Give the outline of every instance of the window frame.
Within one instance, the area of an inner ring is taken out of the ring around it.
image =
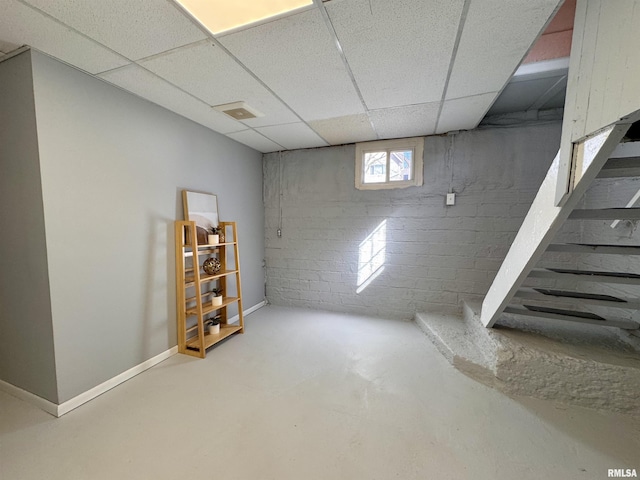
[[[413,186],[419,186],[423,185],[423,169],[424,137],[415,137],[393,140],[382,140],[378,141],[357,143],[355,157],[355,187],[359,190],[376,190],[405,188]],[[390,171],[390,151],[405,151],[410,150],[413,152],[412,159],[412,179],[407,181],[392,181],[389,179]],[[386,182],[364,183],[365,173],[365,168],[364,157],[366,153],[372,153],[375,152],[386,152]]]

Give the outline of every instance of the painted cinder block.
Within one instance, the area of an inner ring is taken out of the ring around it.
[[[559,123],[506,129],[486,129],[460,133],[454,151],[455,169],[452,187],[456,194],[456,206],[445,207],[443,199],[452,177],[447,164],[449,143],[445,137],[427,137],[425,147],[425,185],[401,190],[358,192],[353,185],[353,174],[340,177],[334,172],[346,172],[345,165],[353,169],[354,145],[288,152],[280,161],[277,154],[264,155],[265,247],[267,299],[274,304],[410,319],[418,311],[457,312],[460,295],[481,296],[485,294],[558,148],[560,135]],[[359,271],[363,268],[362,256],[381,246],[367,245],[366,238],[384,222],[385,232],[383,269],[359,292]],[[281,224],[283,237],[278,238],[276,231]],[[278,189],[280,171],[282,175],[282,192]],[[317,182],[330,177],[332,182]]]

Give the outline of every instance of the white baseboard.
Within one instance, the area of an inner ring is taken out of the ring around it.
[[[117,386],[174,355],[178,353],[178,347],[176,346],[151,358],[110,379],[75,397],[57,406],[57,417],[61,416]]]
[[[264,301],[260,302],[257,304],[249,308],[244,310],[243,313],[246,316],[265,306],[267,303],[265,299]],[[240,320],[239,319],[239,315],[235,315],[227,320],[228,323],[235,323]]]
[[[6,382],[0,380],[0,390],[35,406],[54,416],[59,417],[106,392],[111,389],[165,360],[178,352],[178,347],[175,346],[170,349],[155,356],[106,381],[99,385],[61,404],[56,404],[34,394]],[[243,311],[244,315],[248,315],[252,313],[266,305],[266,301],[263,301]],[[229,324],[239,321],[239,315],[236,315],[228,320]]]
[[[0,380],[0,390],[21,400],[25,401],[37,407],[54,416],[57,416],[58,409],[58,405],[32,393],[15,386],[7,382]]]
[[[0,390],[29,403],[54,416],[59,417],[106,392],[111,389],[165,360],[178,352],[177,345],[141,363],[95,387],[61,404],[56,404],[6,382],[0,380]]]

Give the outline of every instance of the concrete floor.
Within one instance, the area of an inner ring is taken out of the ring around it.
[[[523,398],[512,399],[462,375],[447,362],[413,323],[267,306],[247,318],[247,334],[231,338],[209,352],[205,361],[177,355],[59,419],[0,392],[0,480],[149,479],[356,479],[606,479],[608,468],[640,468],[640,421],[629,417]]]

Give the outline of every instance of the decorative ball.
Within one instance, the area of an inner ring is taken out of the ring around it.
[[[210,275],[214,275],[218,273],[221,269],[221,264],[218,259],[214,257],[210,257],[205,260],[202,265],[204,272]]]

